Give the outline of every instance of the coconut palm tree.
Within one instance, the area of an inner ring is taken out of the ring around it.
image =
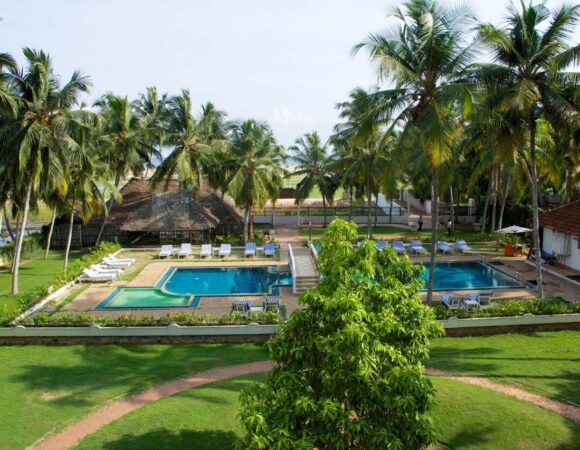
[[[68,82],[63,85],[54,72],[51,58],[44,52],[25,48],[23,52],[27,62],[26,70],[11,69],[7,80],[19,98],[17,118],[12,127],[12,139],[0,150],[2,154],[0,158],[13,161],[18,169],[16,181],[23,186],[21,218],[15,245],[12,293],[18,294],[18,272],[22,248],[31,202],[43,178],[61,179],[63,190],[66,190],[66,181],[63,177],[63,161],[62,148],[66,135],[66,126],[72,116],[83,116],[83,111],[70,111],[78,102],[79,93],[88,92],[90,84],[89,79],[78,72],[74,73]]]
[[[338,104],[337,108],[341,110],[339,117],[347,120],[335,126],[336,133],[331,139],[337,146],[348,149],[348,153],[343,158],[343,163],[345,167],[344,175],[351,178],[359,173],[366,187],[367,207],[367,237],[372,238],[372,224],[371,219],[373,194],[378,192],[382,173],[385,169],[387,161],[387,143],[392,142],[381,129],[381,123],[376,114],[376,108],[372,101],[372,96],[365,90],[358,88],[350,94],[350,101]]]
[[[385,120],[395,118],[393,125],[404,123],[398,147],[402,149],[416,147],[423,150],[431,167],[432,203],[432,245],[427,299],[431,301],[433,288],[438,221],[439,167],[449,155],[453,139],[453,132],[456,122],[453,114],[448,114],[455,104],[461,104],[466,111],[470,110],[472,102],[471,90],[461,81],[467,68],[473,61],[474,53],[469,31],[474,19],[464,7],[447,8],[433,0],[409,0],[390,15],[400,23],[393,32],[385,35],[371,34],[368,39],[355,47],[354,52],[364,49],[368,50],[371,60],[377,66],[380,80],[393,80],[395,88],[381,90],[370,95],[372,104],[377,108],[375,112],[376,118]]]
[[[0,53],[0,113],[4,112],[13,115],[16,113],[17,103],[17,98],[7,82],[9,79],[9,75],[6,71],[6,69],[16,70],[17,66],[15,61],[11,55],[7,53]]]
[[[333,202],[335,193],[338,186],[338,177],[332,172],[333,158],[328,153],[327,145],[321,142],[318,132],[314,131],[296,139],[294,146],[289,147],[288,150],[292,155],[292,159],[297,165],[292,173],[294,175],[303,177],[296,186],[296,201],[299,205],[304,200],[309,197],[314,188],[317,187],[321,193],[323,202],[324,220],[324,225],[326,228],[326,212],[327,204]]]
[[[223,128],[223,121],[224,113],[215,109],[212,103],[202,106],[202,117],[198,120],[192,115],[192,104],[189,91],[183,90],[181,94],[170,99],[168,106],[168,116],[166,128],[166,145],[171,146],[173,151],[160,163],[151,179],[153,186],[163,181],[168,182],[175,177],[183,187],[191,187],[195,185],[199,188],[204,175],[211,171],[210,166],[213,162],[213,153],[227,145]]]
[[[114,186],[118,190],[122,178],[131,173],[135,175],[141,175],[146,167],[152,165],[152,158],[161,156],[157,148],[151,145],[150,134],[150,128],[146,128],[127,97],[121,97],[108,92],[94,104],[99,110],[102,120],[100,131],[100,139],[102,158],[106,163],[114,179]],[[115,203],[115,197],[111,195],[107,211],[96,238],[96,246],[100,242],[102,234],[107,223],[107,218]]]
[[[223,162],[230,175],[227,180],[228,192],[234,200],[237,206],[244,209],[244,236],[251,240],[253,233],[251,222],[251,211],[255,208],[262,208],[269,199],[275,197],[275,192],[280,190],[285,174],[282,166],[285,156],[283,148],[277,144],[270,128],[267,124],[250,119],[243,122],[237,122],[230,125],[228,132],[231,145],[228,159]]]
[[[483,41],[492,54],[495,61],[488,64],[482,64],[476,74],[488,89],[490,99],[498,110],[518,117],[526,129],[529,158],[528,162],[531,181],[533,238],[535,250],[540,252],[538,201],[537,133],[538,121],[542,118],[550,122],[555,129],[566,129],[577,130],[580,126],[580,113],[576,105],[571,102],[568,94],[575,91],[577,97],[580,72],[566,71],[580,56],[580,45],[569,47],[568,42],[580,17],[580,5],[572,6],[564,5],[552,13],[542,4],[533,4],[522,1],[519,9],[512,5],[505,28],[498,28],[490,24],[481,25],[480,34]],[[536,257],[536,279],[538,295],[543,298],[541,259]]]

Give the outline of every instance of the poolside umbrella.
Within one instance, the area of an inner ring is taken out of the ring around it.
[[[496,229],[496,233],[501,234],[514,234],[531,232],[533,230],[531,229],[530,229],[514,225],[511,226],[497,230]]]

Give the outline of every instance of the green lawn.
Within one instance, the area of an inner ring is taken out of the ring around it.
[[[59,429],[77,420],[107,401],[189,373],[215,367],[266,359],[267,353],[263,346],[251,344],[236,345],[152,345],[56,346],[0,346],[0,403],[0,450],[23,449],[51,430]]]
[[[61,252],[52,252],[48,259],[40,258],[26,262],[20,267],[19,274],[19,294],[15,296],[11,295],[12,274],[7,270],[0,271],[0,313],[9,314],[11,310],[17,309],[21,302],[30,292],[47,285],[53,281],[56,275],[62,272],[64,259],[64,254]],[[72,259],[82,256],[83,252],[72,252],[71,257]]]
[[[428,366],[461,374],[466,374],[491,378],[498,382],[512,384],[529,391],[545,396],[580,404],[580,331],[562,331],[534,333],[438,339],[432,344],[430,361],[426,362]]]
[[[113,450],[150,449],[202,449],[206,450],[230,448],[242,429],[236,417],[239,408],[238,395],[240,390],[254,381],[264,380],[264,375],[253,375],[225,381],[190,390],[148,405],[131,413],[83,440],[75,449],[87,449],[105,448]],[[556,415],[529,404],[495,392],[449,380],[433,379],[436,390],[436,403],[433,416],[437,440],[454,449],[492,450],[509,449],[573,449],[580,438],[580,427]]]

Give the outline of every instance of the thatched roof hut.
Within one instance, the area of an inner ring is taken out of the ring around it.
[[[180,189],[179,182],[173,181],[153,188],[148,180],[133,178],[121,190],[122,202],[115,203],[110,213],[102,236],[102,240],[117,240],[123,244],[156,244],[164,242],[198,242],[213,238],[217,235],[232,234],[241,234],[243,229],[243,217],[233,205],[206,186],[199,189]],[[72,235],[76,238],[73,244],[78,247],[94,245],[98,231],[103,221],[104,217],[95,217],[87,225],[77,225],[81,228]],[[55,230],[52,243],[55,248],[60,247],[60,236],[66,236],[64,230]]]

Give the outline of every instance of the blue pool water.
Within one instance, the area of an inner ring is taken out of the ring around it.
[[[482,289],[501,289],[522,287],[526,285],[519,282],[514,278],[502,272],[495,269],[490,265],[477,262],[458,262],[446,263],[442,262],[436,264],[435,271],[434,290],[459,290]],[[428,278],[428,272],[430,264],[425,264],[427,270],[423,273],[422,278],[424,281],[424,289],[426,289]]]
[[[292,279],[289,272],[277,272],[275,267],[223,267],[201,268],[171,268],[157,286],[172,294],[215,295],[250,294],[270,293],[277,296],[277,286],[292,285]]]

